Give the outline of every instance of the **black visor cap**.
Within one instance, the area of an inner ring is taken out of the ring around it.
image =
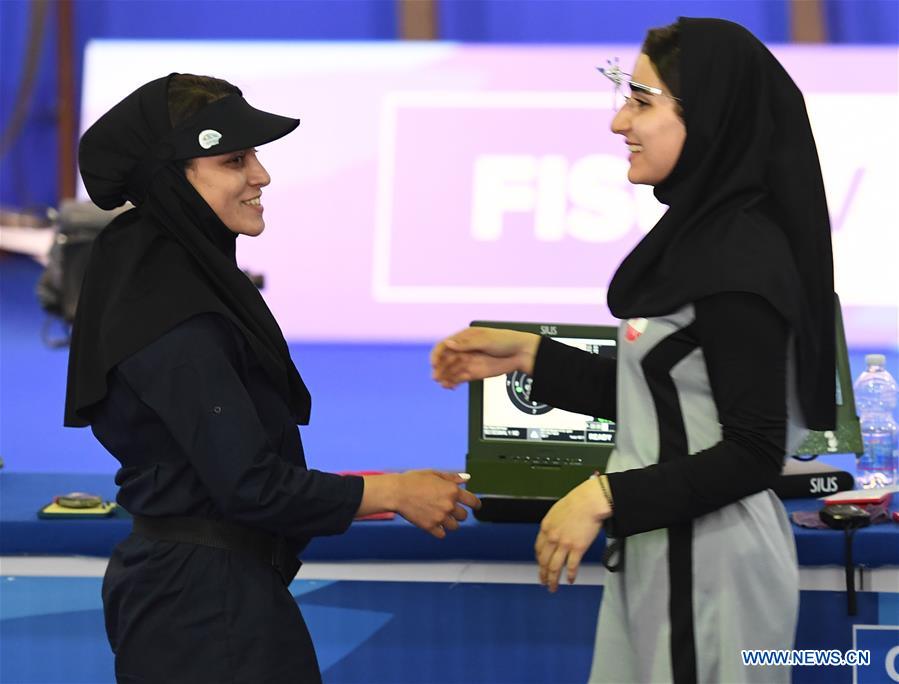
[[[159,157],[170,160],[179,160],[218,155],[256,147],[271,142],[288,134],[299,126],[300,120],[259,110],[253,107],[240,95],[232,95],[212,102],[173,130],[161,146]]]

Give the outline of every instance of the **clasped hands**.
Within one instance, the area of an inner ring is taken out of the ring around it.
[[[539,581],[554,593],[558,588],[562,567],[566,568],[568,583],[574,583],[583,556],[599,534],[603,521],[611,515],[611,506],[595,478],[591,478],[573,489],[555,504],[543,518],[534,548],[539,568]],[[536,334],[517,331],[478,327],[470,327],[437,343],[430,354],[434,380],[450,390],[461,383],[517,371],[532,374],[540,337]]]
[[[429,470],[421,470],[397,474],[366,476],[362,503],[356,515],[362,516],[383,511],[394,511],[422,529],[439,538],[444,538],[447,532],[458,529],[459,523],[467,518],[467,512],[462,505],[477,509],[481,503],[474,495],[459,486],[469,479],[467,475]],[[435,379],[446,388],[452,388],[461,382],[505,373],[521,364],[531,368],[539,340],[538,336],[526,333],[475,328],[470,328],[436,345],[431,355]]]

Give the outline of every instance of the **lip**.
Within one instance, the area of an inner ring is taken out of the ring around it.
[[[243,206],[260,214],[264,213],[264,207],[261,202],[261,194],[241,201],[241,203]],[[260,204],[257,206],[253,206],[244,203],[255,199],[260,199]]]
[[[635,155],[640,154],[640,152],[635,152],[628,150],[628,155],[627,157],[628,161],[632,161]],[[642,147],[642,144],[629,140],[625,140],[626,147],[633,145],[638,145]]]

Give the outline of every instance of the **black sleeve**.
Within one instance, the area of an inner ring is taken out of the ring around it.
[[[569,346],[544,336],[539,343],[534,365],[533,382],[530,399],[561,409],[615,421],[616,417],[616,361]]]
[[[785,452],[788,325],[766,300],[753,293],[719,293],[696,302],[694,327],[705,358],[708,375],[722,430],[722,440],[712,447],[692,455],[680,454],[658,465],[607,475],[615,509],[611,532],[620,537],[670,526],[696,518],[772,486],[782,469]]]
[[[350,525],[362,499],[363,481],[357,477],[344,477],[307,469],[283,460],[271,444],[239,372],[246,364],[229,323],[218,315],[205,314],[186,321],[118,367],[121,375],[143,402],[159,417],[199,476],[212,499],[225,518],[296,538],[342,533]]]

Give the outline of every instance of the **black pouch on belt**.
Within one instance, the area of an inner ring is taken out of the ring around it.
[[[289,542],[283,537],[224,521],[190,517],[151,517],[134,515],[133,532],[153,540],[207,546],[252,556],[261,562],[272,566],[280,576],[286,586],[293,580],[301,565],[298,559],[296,546]]]

